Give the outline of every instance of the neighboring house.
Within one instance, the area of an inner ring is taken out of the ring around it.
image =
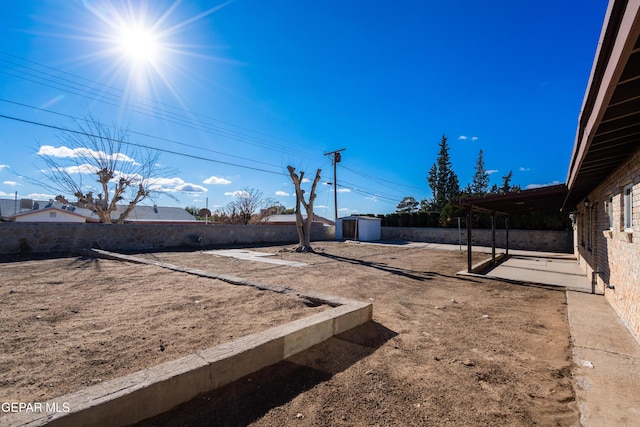
[[[0,218],[7,218],[13,215],[20,213],[29,211],[34,209],[34,203],[37,207],[39,202],[35,202],[31,199],[0,199]]]
[[[640,342],[640,102],[640,0],[611,0],[607,12],[583,105],[567,178],[568,194],[564,203],[564,210],[573,211],[576,252],[582,265],[636,339]]]
[[[92,218],[90,211],[83,209],[78,209],[73,206],[69,206],[52,200],[46,201],[38,201],[30,199],[0,199],[0,217],[2,221],[25,222],[98,222],[96,218]]]
[[[57,207],[49,207],[43,209],[33,210],[12,215],[8,217],[3,217],[3,219],[16,222],[64,222],[68,223],[70,222],[74,223],[97,222],[97,221],[77,213],[65,209],[61,209]]]
[[[125,220],[125,223],[197,223],[201,223],[197,219],[183,208],[176,207],[146,206],[138,205],[132,210]],[[121,212],[125,210],[127,206],[118,206],[116,212],[112,213],[112,219],[118,218]]]
[[[36,201],[29,199],[0,199],[0,217],[2,221],[59,222],[100,222],[99,217],[87,209],[77,208],[71,205],[66,205],[56,201]],[[145,206],[140,205],[135,207],[125,220],[126,223],[197,223],[196,218],[184,209],[177,207]],[[112,213],[112,218],[116,220],[127,207],[123,205],[117,207],[117,211]]]

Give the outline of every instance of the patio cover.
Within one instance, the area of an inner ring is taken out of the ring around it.
[[[452,203],[457,206],[484,212],[506,215],[517,213],[533,211],[543,211],[560,210],[567,195],[568,190],[566,184],[561,184],[550,186],[542,187],[510,193],[502,194],[493,194],[489,195],[463,198]]]
[[[542,187],[510,193],[494,195],[489,195],[463,198],[452,201],[452,205],[463,208],[467,211],[467,254],[468,272],[472,273],[472,211],[478,211],[492,214],[492,260],[494,265],[496,261],[495,215],[507,215],[524,212],[561,210],[568,193],[567,185],[563,184],[550,186]],[[508,256],[509,243],[508,224],[507,220],[506,235],[506,253]]]

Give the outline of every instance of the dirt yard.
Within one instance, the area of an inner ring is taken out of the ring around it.
[[[579,420],[571,379],[571,352],[565,293],[455,275],[466,266],[466,252],[434,251],[406,246],[319,242],[315,254],[290,253],[284,246],[251,248],[283,259],[309,263],[306,267],[289,267],[221,257],[203,252],[168,252],[139,255],[178,265],[259,280],[264,282],[374,302],[374,321],[273,366],[199,398],[140,425],[230,425],[278,426],[535,425],[579,426]],[[116,261],[68,258],[0,264],[1,401],[41,400],[179,356],[324,309],[308,307],[295,299],[149,266]]]

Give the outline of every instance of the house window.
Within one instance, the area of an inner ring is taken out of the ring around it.
[[[56,218],[56,212],[49,212],[49,217],[52,218]]]
[[[634,185],[630,184],[624,187],[623,194],[623,216],[624,230],[629,232],[633,231],[633,223],[632,219],[633,209],[633,186]]]
[[[607,209],[608,223],[609,230],[612,230],[614,225],[613,222],[613,196],[609,195],[607,199],[606,208]]]

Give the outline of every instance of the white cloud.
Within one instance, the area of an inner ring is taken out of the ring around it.
[[[314,205],[314,209],[328,209],[329,207],[330,206],[324,205]]]
[[[346,193],[351,192],[351,189],[347,188],[341,188],[337,189],[337,192],[340,193]]]
[[[175,190],[180,192],[195,193],[204,193],[208,191],[205,187],[195,184],[189,183],[185,183],[185,184],[177,186]]]
[[[374,196],[369,196],[365,197],[366,200],[370,200],[374,202],[378,202],[379,200]]]
[[[307,178],[303,178],[301,181],[301,183],[306,183],[311,182],[311,180]]]
[[[275,194],[276,196],[280,196],[284,197],[289,196],[289,193],[287,193],[283,191],[276,191]]]
[[[465,135],[462,135],[458,137],[458,141],[459,140],[465,141],[470,139],[470,140],[474,142],[478,140],[478,137],[476,136],[469,137]]]
[[[208,191],[205,187],[195,184],[186,182],[182,179],[178,177],[172,178],[154,178],[149,180],[149,187],[152,191],[169,192],[204,193]]]
[[[553,181],[545,184],[530,184],[525,187],[525,189],[534,189],[539,188],[556,185],[561,184],[561,182],[556,180]]]
[[[519,171],[523,171],[522,172],[526,171],[530,171],[533,169],[531,168],[519,167]]]
[[[46,200],[55,199],[55,195],[39,193],[30,193],[32,194],[28,194],[25,198],[29,199],[40,200]]]
[[[499,172],[499,170],[487,170],[484,172],[488,175]]]
[[[97,173],[99,169],[96,166],[88,164],[81,164],[83,165],[69,166],[71,167],[62,168],[64,171],[70,174],[93,174]]]
[[[82,147],[83,148],[76,148],[72,149],[64,146],[58,147],[49,146],[48,144],[40,147],[37,154],[39,155],[62,158],[75,158],[79,157],[103,159],[108,159],[132,163],[136,163],[135,160],[122,153],[107,154],[107,153],[101,151],[97,151]]]
[[[1,171],[7,168],[10,168],[10,166],[5,164],[0,164],[0,171]]]
[[[225,192],[224,194],[225,196],[242,197],[248,198],[250,196],[248,192],[243,190],[235,190],[237,191],[229,192]]]
[[[17,182],[13,181],[4,181],[3,184],[6,185],[13,186],[17,186],[18,184]]]
[[[203,181],[204,184],[215,185],[224,185],[231,184],[231,181],[230,181],[226,179],[214,176],[211,176]]]
[[[339,208],[338,211],[347,212],[351,210],[348,208]]]
[[[6,192],[0,191],[0,196],[11,196],[9,195],[13,196],[15,194],[4,193]]]

